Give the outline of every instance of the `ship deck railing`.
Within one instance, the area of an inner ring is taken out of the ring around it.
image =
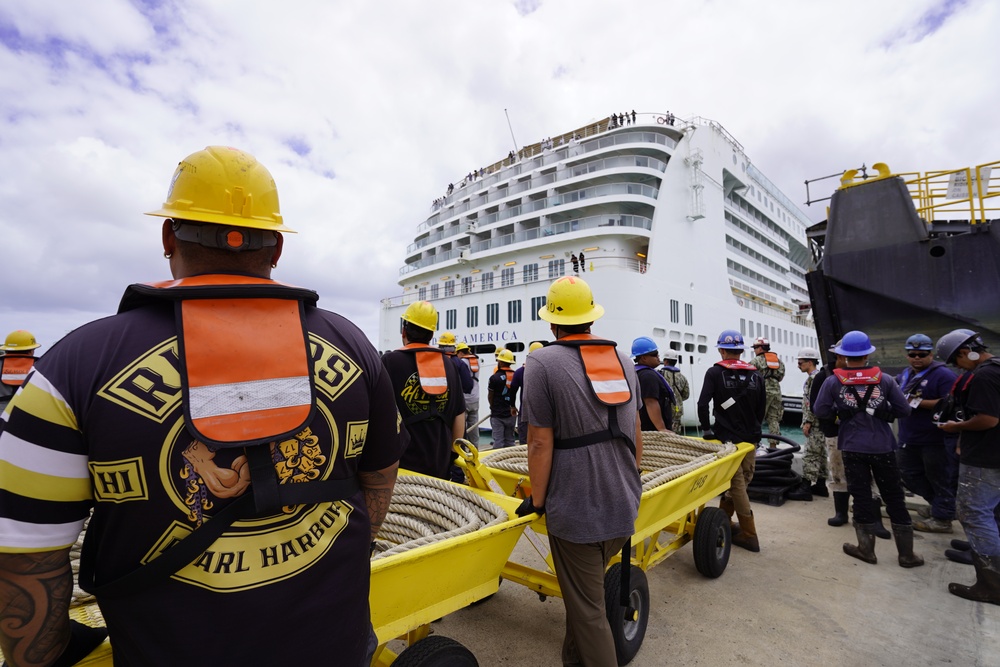
[[[910,192],[919,216],[929,224],[939,220],[952,220],[963,219],[973,225],[1000,217],[1000,160],[971,167],[951,170],[894,174],[903,178]]]
[[[585,265],[581,267],[579,272],[574,274],[568,257],[562,264],[553,264],[553,269],[546,271],[543,265],[539,271],[528,272],[520,271],[507,278],[503,278],[499,275],[491,274],[485,279],[481,278],[448,289],[441,284],[436,291],[429,286],[412,289],[403,294],[385,298],[381,302],[384,309],[402,306],[421,300],[433,301],[478,293],[484,293],[513,286],[550,282],[567,275],[585,275],[589,272],[611,269],[622,270],[635,273],[645,273],[648,268],[647,260],[631,256],[605,255],[586,256]]]
[[[400,269],[400,276],[447,261],[463,258],[462,252],[479,253],[501,248],[518,243],[542,239],[562,234],[604,228],[626,227],[651,230],[653,219],[642,216],[630,215],[596,215],[553,223],[550,223],[485,240],[473,242],[469,245],[448,250],[406,265]],[[469,255],[466,259],[473,261],[473,256]]]

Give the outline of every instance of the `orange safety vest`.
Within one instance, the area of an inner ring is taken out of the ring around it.
[[[459,358],[465,360],[469,363],[470,369],[474,376],[479,373],[479,359],[477,355],[473,354],[458,354]]]
[[[498,372],[503,372],[506,377],[506,387],[509,389],[512,383],[515,371],[512,368],[509,367],[505,368],[498,368]]]
[[[616,342],[608,340],[600,339],[590,334],[573,334],[561,338],[549,344],[576,347],[579,352],[591,390],[596,398],[608,408],[609,420],[608,429],[571,438],[557,440],[553,446],[558,449],[569,449],[587,446],[617,438],[623,438],[635,456],[635,445],[632,434],[622,432],[617,422],[617,412],[616,407],[628,403],[632,398],[632,390],[626,378],[624,368],[616,350]]]
[[[0,360],[0,366],[2,366],[2,372],[0,372],[0,383],[8,386],[17,387],[22,385],[31,371],[36,360],[34,356],[25,356],[8,354]]]
[[[866,368],[858,368],[854,369],[840,368],[834,369],[834,374],[843,385],[871,385],[878,384],[881,379],[881,371],[879,367],[870,367]]]
[[[429,395],[437,396],[447,392],[447,379],[444,360],[446,354],[442,350],[419,343],[409,343],[398,350],[415,353],[418,374],[422,390]]]
[[[714,363],[727,369],[738,370],[748,370],[755,371],[758,369],[753,365],[738,359],[724,359]]]
[[[770,351],[768,351],[763,354],[768,368],[774,370],[780,369],[780,360],[777,354]]]

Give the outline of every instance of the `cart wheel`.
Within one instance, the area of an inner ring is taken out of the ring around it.
[[[621,562],[613,564],[606,573],[604,582],[606,613],[614,639],[618,665],[626,665],[633,659],[643,642],[649,616],[649,593],[647,579],[641,568],[632,565],[629,574],[630,584],[629,605],[637,613],[634,618],[625,619],[625,611],[621,605]]]
[[[479,664],[472,652],[455,640],[439,635],[432,635],[421,640],[404,650],[392,664],[395,667],[479,667]]]
[[[728,516],[721,509],[713,507],[706,507],[701,513],[696,523],[693,543],[694,559],[697,570],[703,575],[710,578],[717,578],[725,571],[730,556],[731,546],[731,530]]]

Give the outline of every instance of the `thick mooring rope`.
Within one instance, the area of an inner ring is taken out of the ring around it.
[[[657,487],[736,451],[736,446],[731,443],[721,443],[686,437],[670,432],[644,432],[642,433],[643,451],[641,460],[643,492]],[[482,453],[481,458],[488,467],[528,476],[527,446],[516,446]]]
[[[376,551],[373,560],[396,554],[424,545],[501,523],[508,519],[507,512],[503,508],[466,488],[434,478],[402,475],[397,480],[388,512],[376,540]]]

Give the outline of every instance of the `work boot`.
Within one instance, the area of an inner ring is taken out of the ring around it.
[[[952,539],[950,543],[952,548],[956,550],[963,551],[971,551],[971,545],[967,540]]]
[[[835,527],[845,525],[848,521],[849,492],[844,492],[834,491],[833,498],[835,510],[835,516],[828,519],[828,525]]]
[[[811,486],[810,490],[812,495],[822,497],[829,497],[829,490],[827,489],[825,477],[818,478],[816,483]]]
[[[753,513],[752,512],[748,515],[736,514],[740,528],[739,534],[733,535],[731,540],[733,545],[746,549],[752,552],[760,552],[759,542],[756,531]]]
[[[875,536],[874,531],[877,524],[860,524],[854,521],[854,525],[858,541],[858,545],[847,543],[843,543],[843,551],[848,555],[871,564],[877,564],[877,558],[874,551],[875,541]]]
[[[920,556],[913,553],[913,538],[914,526],[899,524],[892,523],[892,530],[899,556],[898,561],[900,566],[906,568],[911,568],[924,565],[924,559]]]
[[[934,517],[924,520],[917,520],[912,523],[914,530],[921,532],[938,533],[953,533],[952,521],[940,519]]]
[[[972,565],[973,561],[972,552],[969,550],[946,549],[944,553],[947,559],[960,564]]]
[[[1000,557],[986,557],[972,551],[973,563],[976,570],[977,580],[971,587],[955,583],[949,583],[948,589],[950,593],[969,600],[1000,605]]]
[[[811,491],[811,484],[808,479],[802,478],[799,484],[786,492],[786,496],[789,500],[812,501],[813,497]]]
[[[889,539],[893,536],[884,525],[882,513],[883,504],[881,498],[876,498],[875,500],[876,508],[875,506],[876,520],[874,532],[876,537],[883,539]]]
[[[724,511],[728,518],[730,519],[731,535],[736,535],[740,530],[739,524],[732,521],[735,511],[734,503],[731,498],[727,498],[724,494],[720,499],[719,508]]]
[[[928,519],[931,518],[931,510],[929,506],[921,506],[916,509],[918,516],[924,519]]]

